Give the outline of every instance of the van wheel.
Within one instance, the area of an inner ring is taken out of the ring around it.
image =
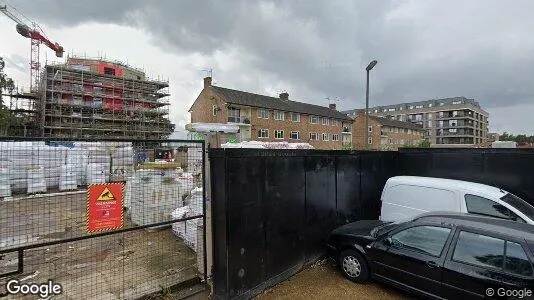
[[[339,265],[342,273],[345,277],[354,282],[362,283],[368,280],[369,274],[367,263],[363,256],[358,252],[354,250],[349,249],[341,252],[339,256]]]

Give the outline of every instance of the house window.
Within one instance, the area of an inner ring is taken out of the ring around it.
[[[328,141],[329,140],[329,136],[328,133],[323,133],[322,136],[322,140],[324,141]]]
[[[278,139],[283,139],[284,137],[284,131],[282,130],[276,130],[275,133],[275,138]]]
[[[295,140],[299,140],[300,138],[300,132],[296,131],[292,131],[290,134],[290,138]]]
[[[258,138],[267,138],[269,137],[269,133],[268,129],[260,129],[258,132]]]
[[[372,132],[372,126],[368,126],[368,132]]]
[[[442,102],[440,102],[439,105],[442,106],[445,104]]]
[[[387,110],[389,111],[392,112],[390,111],[395,111],[395,108],[391,108]]]
[[[410,104],[409,109],[413,109],[414,107],[415,106],[411,105]]]
[[[395,133],[399,133],[399,128],[395,127],[394,130]]]
[[[235,123],[241,123],[240,113],[240,109],[233,108],[229,108],[231,109],[228,109],[228,122]]]
[[[332,137],[332,141],[339,141],[339,134],[333,134]]]
[[[300,122],[300,114],[298,113],[293,113],[292,111],[291,116],[291,121],[294,122]]]
[[[311,141],[315,141],[318,140],[318,134],[316,133],[309,133],[309,138]]]
[[[269,111],[267,109],[261,108],[259,109],[258,110],[258,118],[267,119],[269,118]]]
[[[274,115],[275,120],[281,120],[283,121],[285,117],[285,116],[284,112],[280,111],[276,111],[275,110]]]
[[[324,117],[322,119],[322,125],[328,125],[328,118]]]
[[[417,109],[423,108],[423,105],[418,105],[414,107]]]
[[[427,121],[427,127],[432,127],[432,121]]]
[[[368,137],[368,144],[372,144],[372,137]]]
[[[213,105],[212,110],[213,116],[216,116],[217,114],[217,106],[215,105]]]
[[[318,124],[319,122],[319,118],[316,116],[309,116],[309,122],[312,124]]]
[[[430,103],[431,104],[428,104],[429,109],[430,108],[434,105]]]

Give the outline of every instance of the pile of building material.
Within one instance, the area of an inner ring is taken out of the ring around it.
[[[66,147],[62,146],[52,147],[54,146],[42,146],[33,150],[32,163],[32,168],[43,168],[46,184],[46,189],[56,189],[59,187],[60,167],[65,164],[66,160],[67,153],[70,149]]]
[[[28,169],[27,172],[27,194],[43,193],[47,191],[47,182],[45,179],[44,167],[34,167],[34,168]]]
[[[67,165],[71,165],[76,166],[75,173],[76,171],[76,181],[78,186],[82,186],[86,184],[87,172],[87,168],[85,167],[88,163],[88,154],[87,150],[79,148],[72,148],[67,152],[66,163]]]
[[[187,172],[194,174],[198,174],[202,173],[203,162],[202,157],[202,148],[200,147],[192,147],[187,150],[188,161]]]
[[[142,169],[135,172],[134,176],[127,183],[125,204],[127,203],[132,222],[138,225],[144,225],[168,221],[170,220],[169,212],[183,205],[182,197],[183,193],[180,188],[180,184],[177,179],[179,175],[176,171],[171,170],[167,171]]]
[[[125,146],[119,147],[115,147],[111,149],[111,181],[126,181],[127,178],[132,176],[134,171],[135,154],[131,144]]]
[[[77,165],[67,164],[62,166],[61,166],[60,170],[59,185],[59,190],[61,191],[76,190],[78,186],[77,181]]]
[[[3,166],[1,160],[0,162],[0,198],[9,197],[11,196],[11,187],[9,181],[9,169],[4,164]]]
[[[221,145],[221,148],[246,148],[269,149],[314,149],[314,147],[308,143],[300,143],[278,142],[271,142],[249,141],[244,141],[237,143],[225,143]]]
[[[203,226],[203,188],[194,188],[186,198],[184,206],[176,209],[171,213],[173,220],[179,220],[192,217],[199,217],[183,221],[176,222],[172,224],[173,232],[177,237],[182,239],[187,246],[199,254],[203,251],[199,249],[199,245],[198,240],[200,230],[200,236],[202,236]]]

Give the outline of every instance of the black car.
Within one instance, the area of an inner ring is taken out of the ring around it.
[[[370,278],[385,282],[427,298],[444,299],[502,298],[503,295],[513,296],[517,299],[534,299],[534,277],[532,261],[534,263],[534,225],[460,213],[434,213],[423,214],[409,221],[398,223],[384,222],[377,220],[359,221],[342,226],[334,230],[328,238],[327,246],[334,252],[343,275],[354,282],[363,282]]]

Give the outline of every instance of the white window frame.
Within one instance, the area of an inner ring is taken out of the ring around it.
[[[259,129],[259,133],[260,133],[258,136],[258,138],[263,139],[269,138],[269,130],[267,129]],[[266,133],[266,136],[260,136],[264,134],[261,133]]]
[[[309,135],[309,140],[312,141],[318,141],[318,134],[314,132],[310,132]],[[312,134],[315,137],[313,138],[312,139]]]
[[[370,124],[368,127],[368,132],[372,132],[372,127]]]
[[[322,125],[329,125],[329,119],[325,117],[323,117],[322,120]]]
[[[284,131],[282,130],[275,130],[275,139],[284,139]],[[281,133],[281,137],[278,137],[279,133]]]
[[[212,107],[212,112],[213,116],[216,116],[217,114],[217,110],[216,112],[217,107],[218,106],[214,105]]]
[[[333,134],[332,137],[332,141],[339,141],[339,134]]]
[[[300,115],[301,114],[292,112],[289,114],[291,114],[290,118],[292,122],[300,122]],[[296,119],[294,119],[294,116],[296,116]]]
[[[372,137],[368,137],[368,141],[367,141],[369,145],[372,144]]]
[[[322,133],[322,140],[325,141],[329,141],[329,134],[327,133]]]
[[[300,132],[298,131],[292,131],[290,134],[290,139],[296,140],[300,140]],[[296,134],[296,138],[293,137],[294,134]]]
[[[275,110],[274,113],[274,119],[280,121],[284,121],[285,117],[285,113],[286,112],[282,111]]]
[[[309,117],[309,123],[312,124],[319,124],[319,117],[311,115]],[[314,123],[313,120],[316,120]]]
[[[258,118],[263,119],[269,119],[269,110],[264,108],[259,108],[258,111]]]

